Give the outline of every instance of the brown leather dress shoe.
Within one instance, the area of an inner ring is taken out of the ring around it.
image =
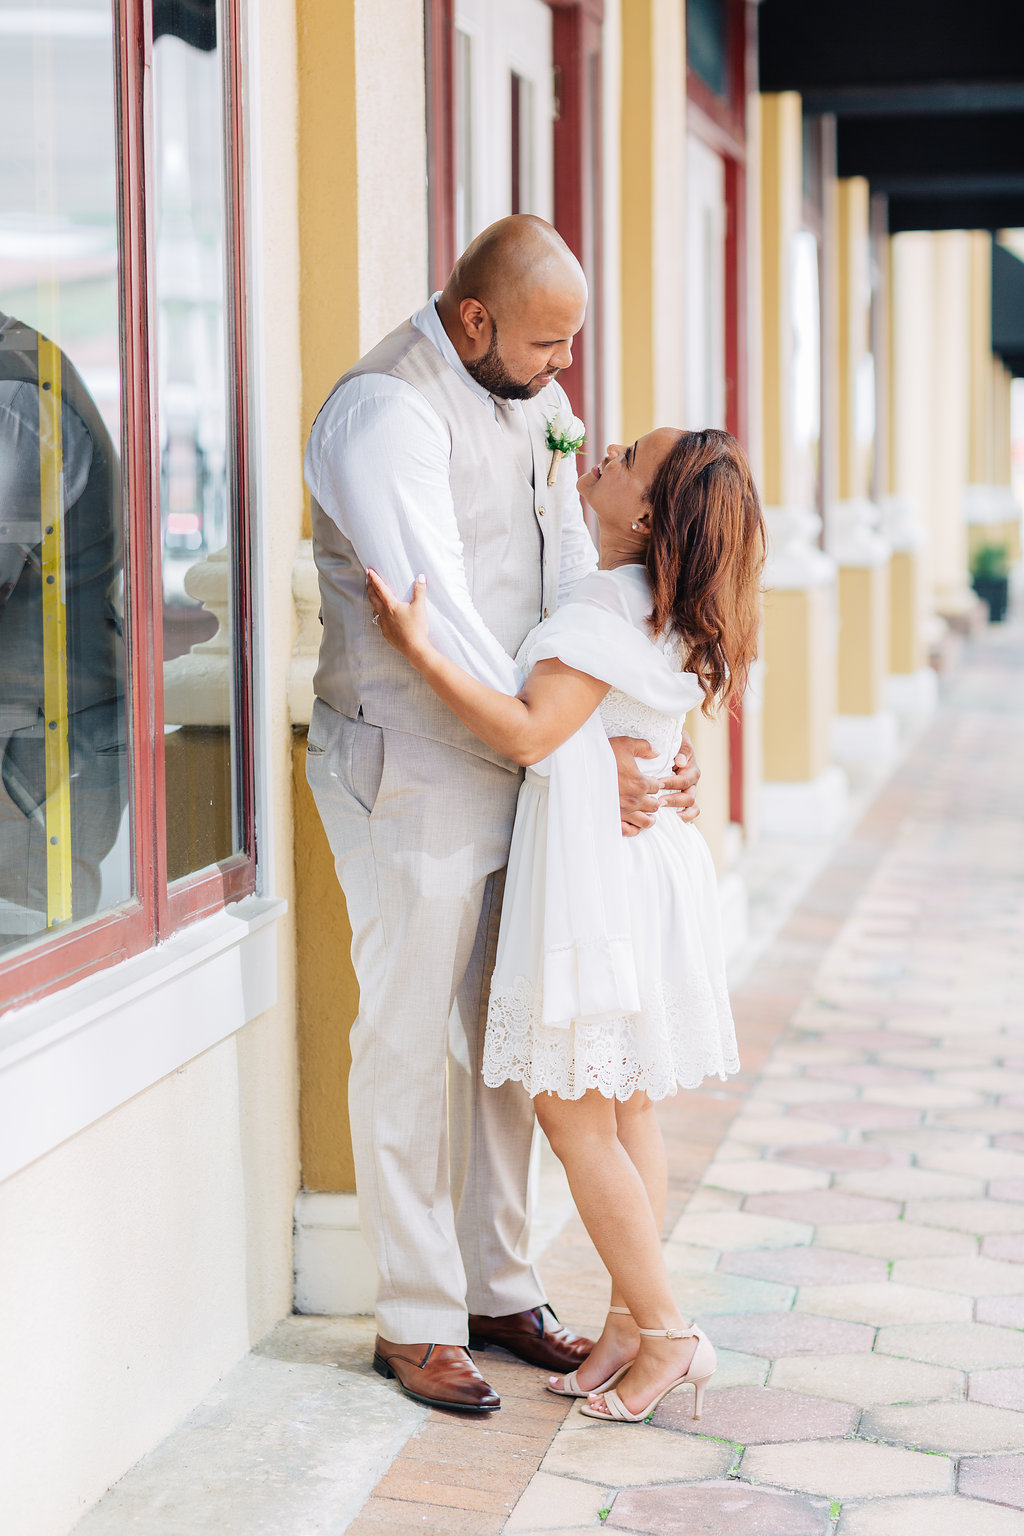
[[[500,1408],[500,1399],[478,1371],[465,1347],[426,1343],[401,1344],[388,1341],[378,1335],[375,1340],[373,1364],[376,1371],[387,1379],[396,1378],[402,1391],[411,1398],[432,1407],[455,1409],[472,1412],[489,1412]]]
[[[527,1311],[502,1317],[469,1316],[469,1339],[471,1348],[501,1347],[531,1365],[561,1373],[569,1372],[582,1364],[593,1348],[593,1342],[561,1326],[551,1308],[545,1304]]]

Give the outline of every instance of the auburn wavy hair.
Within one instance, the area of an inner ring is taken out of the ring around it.
[[[650,538],[645,561],[653,593],[652,622],[656,633],[677,633],[686,654],[684,669],[695,674],[704,693],[702,708],[706,716],[742,692],[758,645],[760,580],[766,554],[766,533],[760,502],[745,452],[735,438],[723,430],[684,431],[658,468],[646,497],[650,505]]]

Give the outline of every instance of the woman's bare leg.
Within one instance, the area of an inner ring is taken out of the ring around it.
[[[664,1209],[664,1178],[651,1129],[658,1131],[651,1112],[639,1105],[621,1116],[626,1141],[631,1142],[642,1167],[638,1168],[620,1135],[620,1114],[624,1108],[594,1090],[571,1102],[546,1093],[534,1099],[538,1120],[565,1168],[577,1209],[612,1279],[613,1303],[628,1306],[633,1319],[612,1317],[592,1357],[593,1369],[583,1371],[581,1385],[597,1385],[632,1352],[632,1344],[612,1359],[614,1347],[636,1338],[635,1325],[657,1329],[685,1327],[673,1296],[661,1246],[660,1224],[646,1186],[649,1177],[656,1202]],[[644,1339],[628,1378],[618,1390],[629,1410],[636,1411],[666,1382],[685,1371],[695,1345],[692,1339],[677,1341]]]

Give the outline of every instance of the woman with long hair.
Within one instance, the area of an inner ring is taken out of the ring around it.
[[[485,687],[440,653],[430,643],[425,581],[417,580],[410,603],[400,601],[376,571],[367,574],[368,595],[383,634],[425,678],[443,702],[489,747],[527,768],[517,808],[489,1006],[483,1070],[488,1085],[520,1080],[534,1100],[538,1120],[565,1168],[577,1208],[612,1281],[611,1307],[603,1332],[582,1367],[547,1384],[554,1393],[589,1398],[582,1412],[600,1420],[642,1421],[675,1386],[695,1385],[694,1417],[716,1363],[711,1343],[677,1308],[660,1245],[668,1175],[653,1101],[739,1068],[725,977],[713,865],[700,833],[666,809],[636,838],[621,836],[612,735],[646,739],[657,754],[648,772],[664,774],[678,746],[683,716],[697,704],[709,715],[740,695],[755,654],[765,533],[759,500],[742,447],[726,432],[658,429],[628,447],[616,446],[578,482],[599,523],[601,569],[582,581],[562,608],[527,637],[518,659],[527,680],[516,698]]]

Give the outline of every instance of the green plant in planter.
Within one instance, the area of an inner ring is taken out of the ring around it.
[[[986,543],[978,546],[971,557],[970,568],[971,575],[974,581],[982,581],[999,580],[1007,577],[1009,570],[1009,556],[1008,547],[1004,544]]]

